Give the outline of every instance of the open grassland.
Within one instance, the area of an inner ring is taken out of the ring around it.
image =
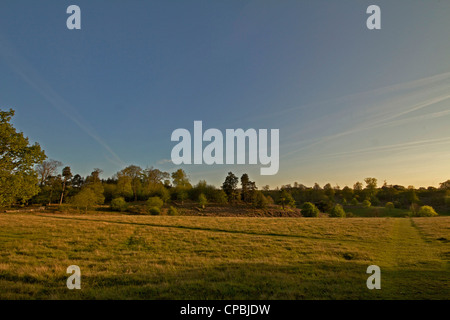
[[[422,218],[360,218],[342,219],[320,218],[264,218],[157,216],[132,216],[105,214],[86,215],[24,214],[2,214],[0,218],[0,299],[450,299],[450,217]],[[70,265],[77,265],[82,269],[82,290],[68,290],[66,268]],[[366,268],[373,264],[381,267],[381,290],[368,290]]]

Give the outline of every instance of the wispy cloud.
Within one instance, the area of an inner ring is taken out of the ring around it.
[[[51,106],[58,110],[76,124],[79,128],[93,139],[105,149],[111,156],[106,159],[119,166],[123,166],[124,162],[120,158],[113,150],[86,121],[76,110],[73,106],[54,90],[44,78],[40,76],[36,69],[26,61],[26,59],[21,56],[10,42],[0,33],[0,56],[14,72],[18,74],[21,78],[40,94],[49,102]]]

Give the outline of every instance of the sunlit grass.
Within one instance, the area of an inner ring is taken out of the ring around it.
[[[448,299],[450,279],[448,245],[450,217],[427,218],[362,218],[340,219],[318,218],[237,218],[169,216],[131,216],[106,214],[86,215],[0,215],[0,299]],[[372,264],[380,265],[382,272],[382,290],[368,290],[366,286],[366,268]],[[74,264],[80,266],[82,274],[82,290],[68,290],[66,286],[66,267]]]

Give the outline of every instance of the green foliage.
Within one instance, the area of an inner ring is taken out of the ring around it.
[[[180,169],[176,170],[178,171],[172,173],[172,178],[174,186],[177,187],[185,189],[189,189],[192,188],[192,185],[191,185],[187,176],[187,175],[184,170]]]
[[[281,192],[279,200],[279,204],[281,204],[283,209],[284,210],[286,206],[293,207],[295,206],[295,201],[290,193],[285,189],[284,188]]]
[[[301,212],[302,216],[305,217],[317,217],[319,212],[319,210],[313,203],[309,202],[305,202],[302,207]]]
[[[340,204],[338,204],[334,206],[330,212],[329,216],[332,217],[345,217],[346,215],[346,214],[343,208]]]
[[[422,217],[431,217],[439,215],[435,212],[435,210],[430,206],[423,206],[418,210],[417,215],[417,216]]]
[[[387,202],[385,206],[385,207],[387,210],[391,210],[395,208],[394,204],[391,202]]]
[[[198,200],[199,205],[204,209],[206,204],[207,204],[207,199],[206,197],[203,193],[199,195]]]
[[[149,210],[150,215],[160,215],[161,211],[162,210],[158,207],[151,207]]]
[[[238,200],[239,194],[237,190],[237,187],[239,180],[232,172],[229,172],[223,184],[222,183],[222,188],[223,190],[226,194],[229,202],[232,202]]]
[[[114,199],[111,201],[111,209],[113,210],[122,212],[126,210],[127,208],[127,204],[124,198],[123,197],[119,197]]]
[[[164,203],[162,199],[158,197],[151,197],[147,200],[146,204],[149,211],[150,210],[155,207],[161,209]]]
[[[4,207],[9,206],[19,201],[24,203],[39,192],[38,181],[38,176],[34,168],[35,165],[40,163],[45,160],[46,156],[44,152],[38,144],[30,145],[28,138],[24,137],[23,133],[18,133],[10,122],[15,112],[11,109],[8,111],[0,111],[0,203],[0,207]]]
[[[355,198],[354,197],[351,201],[351,205],[356,206],[359,204],[358,200]]]
[[[168,211],[168,215],[173,216],[178,215],[178,212],[176,208],[172,206],[170,206]]]
[[[258,208],[263,209],[267,207],[269,202],[262,192],[261,191],[257,191],[255,195],[254,204],[254,206]]]
[[[371,206],[371,202],[369,200],[365,200],[362,202],[362,206],[365,208],[369,208]]]
[[[88,209],[92,209],[95,206],[104,203],[104,198],[102,194],[98,192],[97,188],[88,185],[82,188],[82,190],[71,199],[70,203],[79,209],[79,210],[84,209],[85,213],[87,213]]]

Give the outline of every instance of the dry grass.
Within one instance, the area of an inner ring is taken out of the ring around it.
[[[107,214],[85,215],[9,214],[0,216],[0,299],[449,299],[448,245],[441,238],[448,239],[450,217],[424,218],[363,218],[341,219],[205,217],[131,216]],[[366,286],[366,267],[372,264],[380,265],[382,272],[382,290],[368,290]],[[80,266],[82,274],[82,290],[68,290],[66,286],[66,268],[73,264]]]

